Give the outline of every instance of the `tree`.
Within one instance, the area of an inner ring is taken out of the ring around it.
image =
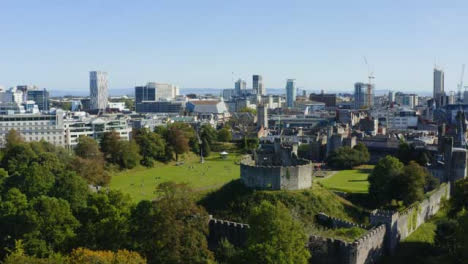
[[[189,150],[189,139],[186,135],[183,130],[176,126],[171,126],[169,129],[168,134],[168,138],[167,142],[171,145],[175,153],[176,157],[176,161],[178,161],[178,157]]]
[[[202,144],[201,146],[202,150],[202,154],[204,157],[208,157],[211,153],[211,148],[209,142],[208,144],[208,140],[204,138],[203,140],[202,138]]]
[[[59,198],[61,198],[69,202],[71,208],[73,212],[76,212],[78,209],[86,206],[86,200],[89,190],[87,183],[83,178],[78,175],[73,171],[64,171],[56,176],[55,184],[51,191],[50,195]]]
[[[250,226],[245,254],[246,263],[260,263],[265,264],[272,263],[308,263],[308,259],[310,258],[310,254],[306,247],[307,237],[301,224],[292,217],[288,209],[281,203],[272,204],[267,201],[262,201],[259,206],[253,208],[248,221]]]
[[[138,216],[132,216],[134,223],[139,223],[132,232],[137,238],[145,238],[140,240],[138,247],[144,252],[149,263],[173,264],[192,263],[209,263],[213,261],[213,256],[212,252],[208,250],[206,238],[208,231],[208,216],[205,210],[194,202],[191,190],[184,184],[177,184],[170,182],[159,184],[157,191],[160,198],[150,207],[148,202],[140,203],[138,207]]]
[[[99,146],[97,142],[93,139],[89,137],[85,136],[80,136],[78,140],[78,143],[75,148],[75,154],[80,157],[82,158],[89,159],[102,159],[102,154],[100,150],[99,151]]]
[[[436,246],[440,249],[445,253],[450,255],[454,255],[456,251],[456,234],[458,227],[458,222],[453,219],[441,219],[437,224],[434,241]]]
[[[46,256],[55,251],[66,250],[75,234],[75,230],[79,225],[79,223],[73,215],[67,201],[51,197],[43,196],[31,200],[31,209],[29,217],[29,221],[34,225],[33,231],[25,235],[25,241],[26,251],[30,254],[38,256]]]
[[[114,129],[113,131],[104,133],[99,144],[101,152],[102,152],[105,159],[107,161],[114,164],[118,164],[120,158],[119,154],[121,153],[120,136]]]
[[[121,168],[130,169],[136,167],[140,162],[142,158],[139,153],[139,147],[137,143],[133,140],[129,141],[121,141],[119,142],[118,163]]]
[[[243,146],[247,146],[247,138],[251,137],[255,132],[256,130],[256,126],[254,122],[254,117],[255,116],[250,113],[236,113],[231,117],[230,122],[230,126],[242,136],[242,140],[244,141]]]
[[[219,264],[240,263],[241,263],[241,257],[242,251],[234,247],[227,239],[223,238],[219,243],[218,247],[215,252],[216,256],[216,260]]]
[[[95,251],[83,248],[74,249],[70,255],[68,264],[146,264],[146,260],[139,255],[138,253],[126,250],[118,250],[117,252],[107,251]]]
[[[202,151],[203,156],[206,157],[210,155],[211,151],[211,146],[217,138],[217,134],[215,129],[211,126],[208,124],[203,124],[201,127],[199,132],[202,143],[201,145]]]
[[[45,167],[38,164],[35,162],[30,165],[30,169],[22,174],[23,179],[23,183],[19,186],[21,191],[29,197],[35,197],[48,194],[51,190],[54,185],[55,181],[55,177],[50,170]]]
[[[26,255],[24,249],[23,242],[24,241],[20,240],[15,241],[15,246],[14,251],[7,255],[2,264],[19,264],[17,263],[25,264],[62,264],[67,263],[68,259],[64,257],[59,254],[53,254],[46,258],[39,258],[31,256]]]
[[[368,178],[369,184],[369,193],[370,197],[379,204],[382,205],[386,204],[392,200],[393,194],[392,185],[395,179],[403,170],[404,165],[398,159],[391,156],[386,156],[379,161]]]
[[[131,209],[131,201],[129,196],[119,191],[112,190],[104,192],[102,191],[88,195],[87,202],[87,207],[81,208],[76,216],[80,221],[81,225],[78,231],[77,243],[81,246],[95,250],[116,250],[124,248],[130,244],[128,235],[129,229],[129,221]]]
[[[200,129],[199,134],[200,132],[200,139],[204,139],[208,142],[207,143],[211,145],[217,138],[217,133],[216,131],[211,125],[207,124],[203,124]]]
[[[21,143],[24,143],[24,140],[20,133],[14,129],[10,129],[5,136],[5,143],[6,141],[5,147],[7,150],[11,148],[13,146],[17,145]]]
[[[152,132],[145,128],[135,130],[134,134],[135,134],[134,138],[140,149],[140,153],[142,157],[142,163],[144,166],[151,167],[153,166],[153,161],[156,160],[164,161],[166,157],[166,143],[163,137],[167,136],[167,131],[161,132],[160,131],[161,135],[155,132]],[[156,127],[162,129],[164,127]]]
[[[8,179],[8,181],[14,180],[16,176],[28,170],[31,163],[37,159],[37,154],[33,152],[29,144],[24,143],[21,143],[13,145],[6,149],[4,155],[2,159],[2,168],[6,169],[10,177],[14,177],[12,178]]]
[[[405,205],[409,205],[424,198],[424,190],[425,182],[428,173],[426,169],[422,167],[414,161],[410,161],[408,165],[403,168],[402,173],[396,176],[395,181],[393,188],[395,195],[392,197],[396,197],[403,201]]]
[[[33,227],[28,220],[29,208],[27,197],[17,188],[10,188],[3,196],[2,202],[0,205],[0,237],[4,238],[0,242],[2,251],[5,249],[13,249],[15,246],[15,240],[22,238],[25,233],[31,232]]]
[[[370,161],[370,155],[368,150],[366,146],[362,143],[359,143],[352,148],[357,151],[358,157],[358,161],[360,164],[364,164]]]
[[[223,142],[230,142],[232,139],[232,135],[231,130],[227,127],[221,128],[223,129],[218,130],[217,135],[217,140]]]
[[[254,115],[255,115],[257,114],[257,110],[249,107],[244,107],[240,109],[239,112],[244,113],[250,113]]]
[[[450,205],[451,211],[450,209],[449,215],[454,216],[457,214],[455,213],[462,211],[463,209],[468,210],[468,178],[465,178],[467,179],[460,180],[456,182],[455,183],[453,194],[450,201]]]
[[[95,186],[105,186],[109,184],[111,178],[109,174],[105,169],[102,159],[87,159],[79,157],[76,157],[70,165],[71,169],[75,171],[89,183]]]
[[[426,150],[424,150],[416,149],[414,146],[402,141],[399,146],[396,156],[400,161],[406,165],[411,161],[416,161],[419,165],[424,166],[426,166],[429,161],[428,154]]]
[[[369,153],[367,149],[364,145],[360,143],[353,148],[347,147],[341,147],[331,153],[327,158],[327,163],[329,167],[340,169],[350,169],[356,166],[364,164],[368,162],[370,157]]]
[[[468,235],[467,237],[468,231],[468,212],[464,211],[462,215],[459,216],[457,220],[458,222],[458,227],[456,231],[456,257],[460,264],[461,263],[465,263],[468,258]]]

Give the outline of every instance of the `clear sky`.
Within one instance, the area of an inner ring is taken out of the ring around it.
[[[353,82],[366,81],[367,69],[363,59],[365,55],[374,72],[377,89],[389,89],[405,91],[432,92],[432,72],[435,61],[446,70],[446,90],[454,90],[460,78],[461,64],[468,63],[468,1],[397,0],[347,1],[283,0],[180,0],[152,1],[48,0],[27,1],[17,0],[0,0],[0,85],[7,87],[19,84],[34,84],[51,89],[88,89],[88,73],[91,69],[108,71],[110,88],[128,88],[151,81],[175,83],[182,88],[229,88],[234,86],[231,79],[241,77],[247,80],[247,86],[251,87],[251,74],[262,74],[267,88],[284,88],[286,78],[296,78],[298,87],[314,90],[340,91],[353,89]]]

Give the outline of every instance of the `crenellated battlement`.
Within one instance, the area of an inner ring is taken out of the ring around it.
[[[208,241],[211,248],[216,248],[218,244],[223,238],[228,240],[232,244],[236,246],[242,246],[245,242],[247,238],[247,233],[250,226],[247,224],[217,219],[213,218],[210,214],[209,223],[209,232]]]
[[[357,227],[365,229],[369,228],[364,225],[363,225],[355,223],[342,219],[326,215],[325,213],[321,212],[317,214],[317,219],[323,223],[330,223],[332,228],[346,228]]]

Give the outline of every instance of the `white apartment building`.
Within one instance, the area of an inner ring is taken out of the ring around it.
[[[59,110],[54,114],[26,114],[4,115],[0,115],[0,146],[5,146],[5,135],[12,129],[18,131],[26,142],[37,141],[44,140],[58,146],[64,146],[65,142],[64,137],[63,112]]]
[[[70,148],[73,148],[78,142],[78,138],[81,136],[88,136],[99,141],[104,133],[107,132],[115,131],[119,134],[121,139],[128,140],[130,139],[130,134],[132,130],[131,126],[129,126],[129,118],[124,116],[118,115],[111,115],[109,116],[96,117],[82,116],[75,116],[75,118],[69,118],[65,119],[64,123],[65,137],[65,145]]]

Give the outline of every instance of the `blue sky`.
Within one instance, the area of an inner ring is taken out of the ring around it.
[[[446,90],[454,90],[459,80],[462,63],[468,63],[468,1],[399,1],[314,1],[197,0],[137,1],[65,1],[39,0],[35,1],[1,0],[0,5],[0,85],[7,87],[19,84],[34,84],[51,89],[88,89],[88,71],[96,69],[108,71],[110,88],[128,88],[151,81],[176,83],[182,88],[233,88],[232,78],[244,78],[251,87],[251,74],[262,74],[267,87],[276,88],[284,87],[286,78],[296,78],[298,86],[313,90],[339,91],[352,90],[353,82],[366,80],[367,70],[362,56],[366,56],[375,74],[377,89],[425,92],[432,92],[432,70],[435,62],[444,67],[446,74]]]

